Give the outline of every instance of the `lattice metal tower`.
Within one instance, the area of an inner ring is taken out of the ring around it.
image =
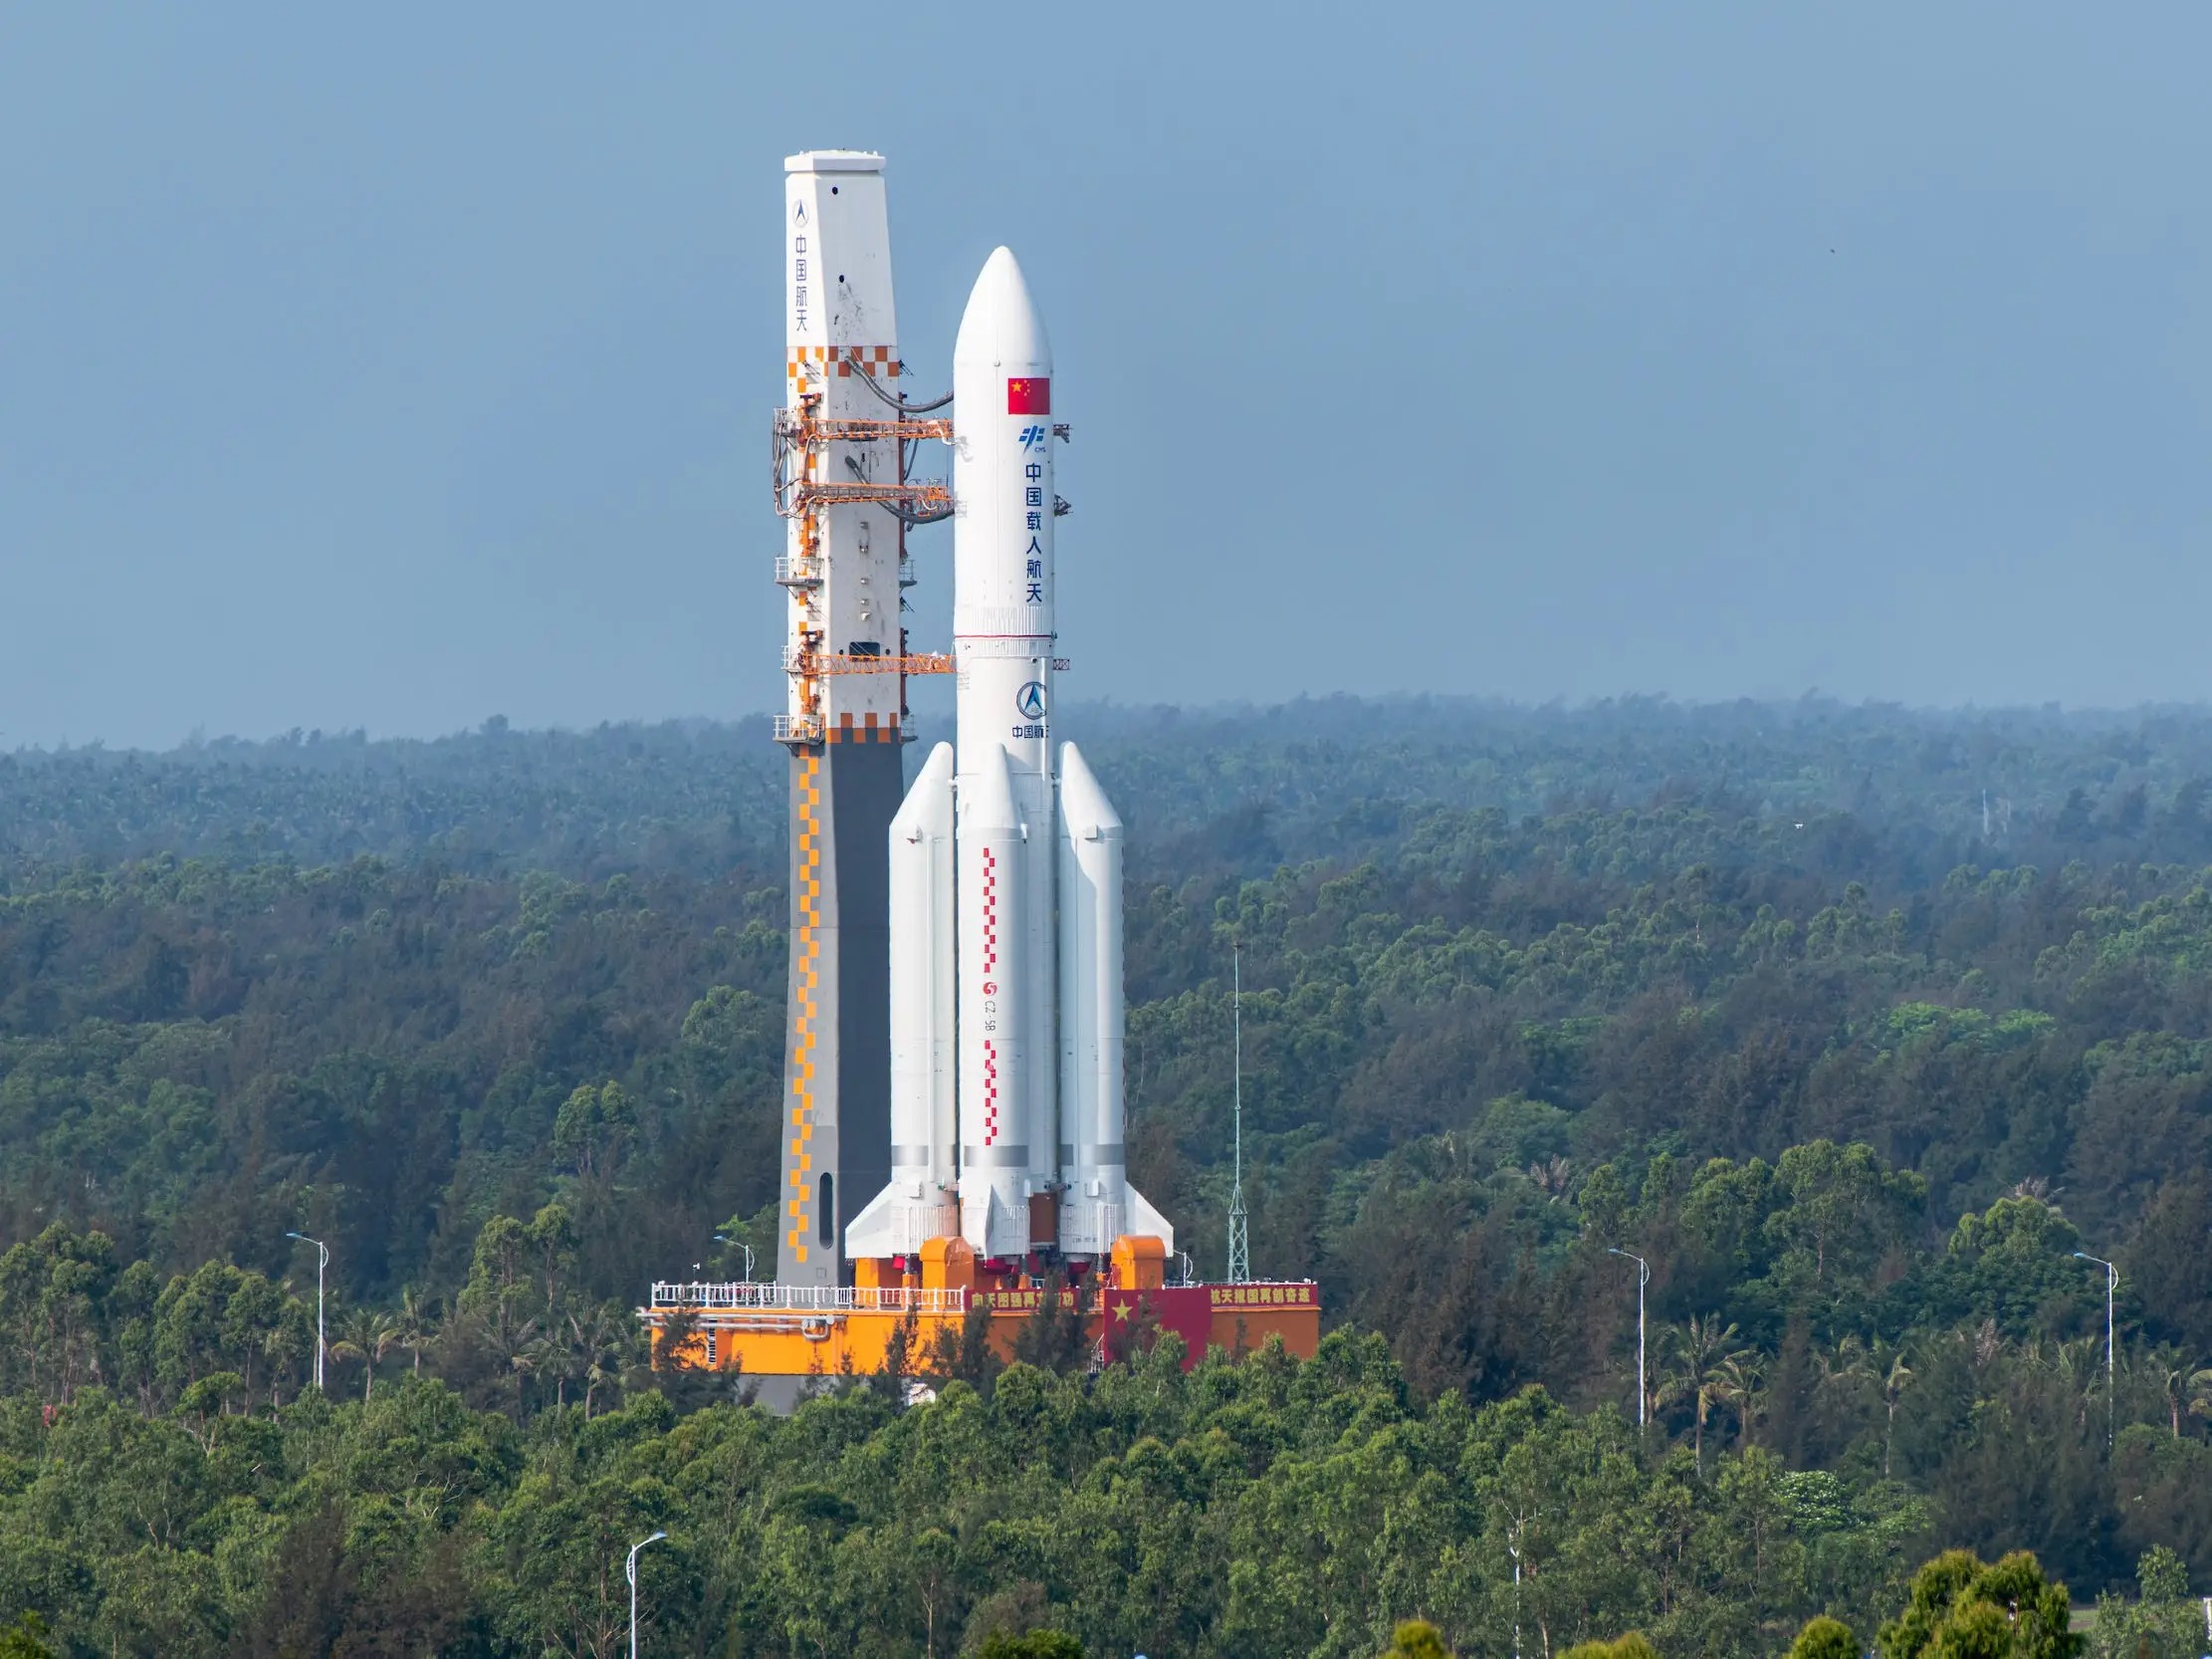
[[[1245,1284],[1251,1282],[1247,1217],[1241,1181],[1241,1053],[1240,1030],[1240,944],[1232,950],[1232,1055],[1233,1086],[1232,1109],[1233,1139],[1232,1185],[1228,1215],[1227,1284]]]

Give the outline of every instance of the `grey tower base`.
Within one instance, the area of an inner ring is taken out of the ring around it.
[[[888,830],[904,795],[903,748],[896,725],[833,729],[829,743],[792,752],[790,779],[790,903],[780,1210],[775,1277],[779,1283],[828,1286],[844,1282],[842,1240],[846,1205],[862,1206],[889,1181]]]

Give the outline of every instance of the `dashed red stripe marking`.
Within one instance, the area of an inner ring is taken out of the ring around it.
[[[986,846],[982,852],[983,971],[988,974],[995,970],[996,962],[995,854]],[[998,1132],[997,1051],[995,1040],[986,1038],[982,1043],[984,1078],[984,1145],[995,1145]]]
[[[987,1038],[983,1043],[985,1079],[984,1093],[985,1145],[995,1145],[997,1135],[997,1078],[995,1043]]]

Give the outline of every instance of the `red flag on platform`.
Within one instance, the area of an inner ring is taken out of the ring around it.
[[[1007,414],[1048,415],[1050,411],[1049,377],[1026,377],[1007,379]]]

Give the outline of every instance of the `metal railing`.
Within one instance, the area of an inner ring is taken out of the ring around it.
[[[655,1310],[730,1309],[786,1312],[867,1312],[961,1314],[967,1311],[969,1293],[965,1288],[946,1289],[870,1288],[744,1283],[656,1282],[651,1287],[651,1305]]]

